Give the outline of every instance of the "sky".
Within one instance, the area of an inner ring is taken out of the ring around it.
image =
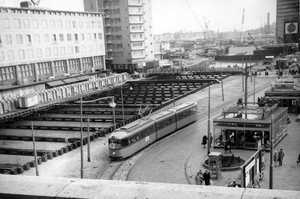
[[[270,13],[270,24],[276,21],[276,0],[151,0],[152,4],[153,34],[159,34],[178,31],[189,32],[201,32],[206,30],[206,23],[209,30],[219,31],[220,32],[238,30],[238,31],[258,28],[264,26],[267,22],[267,13]],[[51,9],[62,10],[83,11],[83,0],[41,0],[39,6],[42,7]],[[19,7],[21,0],[0,0],[0,6]],[[242,25],[243,13],[244,8],[244,22]]]

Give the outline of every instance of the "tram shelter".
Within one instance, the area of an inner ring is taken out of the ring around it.
[[[288,111],[289,113],[293,113],[300,114],[300,83],[299,81],[289,80],[290,81],[285,80],[281,80],[279,81],[273,82],[271,86],[271,89],[265,92],[265,97],[273,99],[276,99],[278,102],[278,106],[281,107],[288,107]]]
[[[247,149],[256,150],[261,147],[265,150],[270,150],[270,135],[273,139],[273,146],[275,146],[281,141],[287,133],[288,129],[287,123],[288,113],[286,107],[278,107],[276,103],[271,106],[260,107],[256,104],[248,105],[247,106],[243,105],[239,105],[233,106],[223,109],[222,114],[213,120],[213,143],[214,147],[219,148],[225,148],[225,151],[228,147],[231,149]]]

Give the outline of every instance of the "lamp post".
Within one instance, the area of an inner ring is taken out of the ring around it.
[[[117,104],[114,102],[114,98],[112,98],[112,100],[109,104],[111,108],[112,106],[113,112],[113,117],[114,129],[116,129],[115,113],[115,108]]]
[[[271,118],[271,125],[269,137],[270,145],[270,165],[269,180],[269,189],[273,189],[273,129],[274,117],[272,113]]]
[[[81,134],[80,138],[81,148],[81,178],[84,178],[84,171],[83,166],[84,168],[83,159],[83,117],[82,104],[85,103],[89,103],[94,102],[105,99],[112,99],[112,101],[109,105],[112,107],[113,107],[114,126],[116,129],[115,118],[115,113],[114,108],[116,105],[116,103],[114,103],[114,97],[112,96],[105,97],[94,100],[86,101],[82,101],[82,95],[80,98],[80,130]],[[88,151],[88,161],[90,161],[89,157],[90,155],[90,151]],[[89,116],[88,118],[88,132],[89,130]]]

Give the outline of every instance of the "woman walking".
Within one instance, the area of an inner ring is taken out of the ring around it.
[[[204,135],[202,141],[203,148],[205,148],[205,147],[207,143],[207,141],[208,139],[206,135]]]
[[[273,157],[274,162],[274,166],[277,167],[278,157],[278,153],[275,149]]]

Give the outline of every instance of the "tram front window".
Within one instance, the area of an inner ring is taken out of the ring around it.
[[[114,149],[120,149],[121,147],[121,142],[118,140],[109,140],[109,148]]]

